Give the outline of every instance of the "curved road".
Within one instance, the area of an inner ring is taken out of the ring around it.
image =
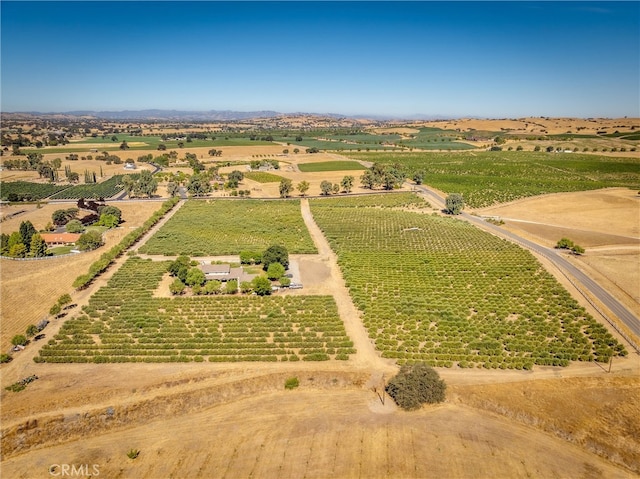
[[[543,256],[549,260],[564,273],[567,273],[579,281],[581,285],[603,304],[621,321],[625,324],[634,335],[640,337],[640,320],[614,297],[591,278],[573,265],[554,250],[544,247],[474,216],[464,212],[460,215],[466,220],[486,230],[493,232]],[[437,193],[421,185],[413,187],[423,193],[438,207],[444,208],[444,199]],[[638,347],[632,342],[633,347]]]

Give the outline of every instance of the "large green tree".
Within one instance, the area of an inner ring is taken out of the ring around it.
[[[324,195],[330,195],[332,191],[333,186],[332,183],[326,180],[323,180],[320,185],[321,193]]]
[[[309,190],[310,184],[305,180],[304,180],[297,184],[297,189],[299,192],[301,196],[305,196],[306,192]]]
[[[291,180],[287,178],[283,178],[280,182],[279,189],[279,193],[281,198],[285,198],[288,197],[293,190],[293,185]]]
[[[92,230],[82,234],[76,243],[76,246],[82,251],[92,250],[97,248],[101,246],[103,242],[102,236],[100,232]]]
[[[457,215],[461,213],[464,206],[464,200],[462,195],[458,193],[451,193],[446,197],[445,204],[445,211],[449,214]]]
[[[285,273],[285,269],[283,265],[277,262],[269,264],[267,271],[267,275],[268,279],[272,280],[276,280],[282,277]]]
[[[267,271],[271,263],[279,263],[286,269],[288,269],[289,263],[289,255],[287,250],[284,246],[280,245],[272,245],[263,252],[262,259],[263,269]]]
[[[37,233],[32,236],[30,244],[29,252],[29,256],[34,257],[43,257],[47,255],[47,245],[46,243],[40,234]]]
[[[22,221],[19,229],[22,240],[21,242],[24,244],[28,251],[29,251],[31,243],[32,236],[38,232],[30,221]]]
[[[398,374],[391,379],[386,387],[386,391],[400,407],[406,410],[414,410],[419,408],[426,403],[437,403],[445,400],[446,385],[435,370],[429,366],[423,363],[419,363],[412,365],[406,365],[402,366]]]
[[[354,182],[355,180],[353,176],[344,176],[341,182],[341,186],[343,191],[346,193],[350,193],[353,187]]]
[[[192,175],[187,186],[187,190],[191,195],[196,197],[205,195],[211,191],[211,186],[208,180],[202,175]]]
[[[270,295],[271,293],[271,287],[272,289],[271,283],[267,277],[261,276],[256,276],[252,281],[252,286],[253,290],[257,295],[261,296]]]

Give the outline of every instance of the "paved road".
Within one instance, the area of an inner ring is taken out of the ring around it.
[[[592,279],[552,249],[544,247],[488,222],[464,212],[460,215],[466,220],[482,228],[493,232],[543,256],[549,260],[564,273],[574,278],[589,292],[596,298],[633,332],[636,336],[640,337],[640,319],[631,312],[608,292]],[[418,191],[422,192],[435,207],[444,208],[444,200],[440,195],[426,187],[421,185],[415,187]]]

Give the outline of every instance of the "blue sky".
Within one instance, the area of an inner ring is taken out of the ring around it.
[[[13,2],[1,1],[1,111],[40,111],[168,109],[303,112],[408,116],[413,114],[492,117],[555,116],[601,117],[640,116],[640,2],[132,2]]]

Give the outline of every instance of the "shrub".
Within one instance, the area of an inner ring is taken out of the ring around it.
[[[139,456],[140,452],[140,450],[136,449],[130,449],[127,454],[127,457],[130,459],[135,459]]]
[[[11,355],[5,353],[1,353],[3,354],[0,354],[0,363],[7,363],[11,361],[13,359]]]
[[[297,388],[299,385],[299,381],[297,377],[291,377],[293,378],[288,378],[285,382],[285,389],[290,390]]]
[[[414,365],[404,365],[396,376],[390,380],[386,387],[386,391],[400,407],[406,410],[414,410],[420,408],[423,403],[436,403],[444,401],[445,397],[446,384],[439,377],[438,373],[431,367],[423,363],[419,363]]]

